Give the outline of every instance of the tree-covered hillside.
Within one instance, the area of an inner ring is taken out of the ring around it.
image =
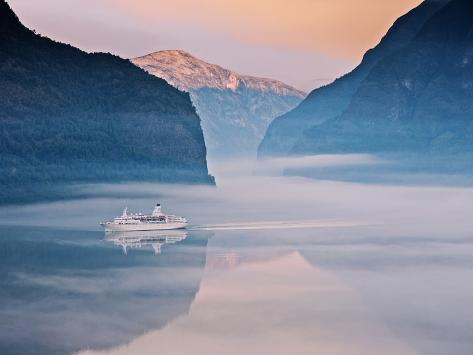
[[[188,95],[168,85],[165,81],[148,74],[128,61],[109,54],[88,54],[68,45],[56,42],[38,35],[24,27],[4,0],[0,0],[0,202],[12,202],[30,199],[42,189],[59,183],[146,180],[156,181],[213,183],[212,178],[208,175],[205,145],[199,119]]]
[[[306,130],[318,126],[339,116],[347,109],[353,97],[359,88],[369,75],[372,69],[381,61],[410,43],[415,37],[429,18],[446,4],[448,0],[427,0],[397,20],[377,46],[366,53],[361,63],[353,71],[338,79],[331,84],[317,89],[310,93],[307,97],[298,107],[273,121],[269,127],[259,148],[259,156],[263,158],[273,156],[284,156],[291,152],[296,144],[302,139]]]
[[[439,155],[449,154],[455,157],[461,154],[465,155],[469,166],[473,147],[473,3],[469,0],[452,0],[430,18],[411,42],[396,52],[380,61],[361,84],[346,110],[337,118],[306,131],[291,151],[295,154],[363,152],[368,153],[401,152],[415,152]]]

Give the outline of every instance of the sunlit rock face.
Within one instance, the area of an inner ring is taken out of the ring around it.
[[[207,147],[211,156],[221,157],[241,155],[255,155],[257,147],[263,136],[266,129],[273,118],[294,108],[306,96],[303,92],[281,82],[275,80],[242,75],[216,65],[207,63],[181,50],[170,50],[157,52],[132,60],[133,63],[154,75],[164,79],[172,85],[184,91],[190,92],[192,100],[201,119]]]
[[[0,101],[0,203],[49,198],[53,195],[44,189],[62,183],[144,180],[155,181],[213,183],[212,178],[208,175],[205,144],[199,118],[187,93],[181,92],[164,81],[146,73],[126,60],[109,54],[99,53],[89,54],[71,46],[43,37],[24,27],[5,1],[0,0],[0,90],[2,97]]]
[[[373,78],[372,70],[379,65],[384,65],[386,59],[409,44],[414,40],[430,17],[445,5],[447,1],[439,1],[426,1],[396,21],[386,35],[377,46],[366,53],[360,65],[350,73],[338,79],[331,84],[313,91],[308,96],[298,107],[286,114],[277,118],[271,123],[259,148],[258,154],[261,158],[272,156],[284,156],[290,153],[304,153],[318,149],[310,149],[310,145],[314,140],[318,144],[323,141],[345,140],[344,131],[336,130],[329,136],[322,135],[317,138],[308,138],[304,131],[330,121],[340,116],[351,107],[354,111],[366,99],[358,93],[360,88],[369,84],[369,78]],[[384,101],[385,97],[379,95],[374,91],[373,101],[379,105],[389,107]],[[379,79],[395,78],[395,69],[388,76]],[[357,102],[352,104],[354,97],[360,98]],[[332,150],[338,151],[339,146],[335,145]],[[389,97],[389,91],[384,94]]]

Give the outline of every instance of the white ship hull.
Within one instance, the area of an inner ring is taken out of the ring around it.
[[[185,229],[188,224],[186,223],[147,223],[127,224],[123,224],[107,223],[102,225],[107,232],[115,232],[138,231],[151,231],[168,230]]]

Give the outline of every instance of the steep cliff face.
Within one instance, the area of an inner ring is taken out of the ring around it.
[[[270,125],[260,146],[258,152],[260,157],[281,156],[288,154],[302,135],[305,130],[341,115],[347,108],[362,82],[366,79],[373,67],[383,59],[408,44],[417,34],[428,19],[445,4],[447,0],[431,1],[423,3],[397,20],[386,35],[376,47],[366,53],[360,65],[350,73],[338,79],[331,84],[313,91],[308,96],[298,107],[284,115],[275,119]]]
[[[191,98],[202,120],[202,125],[210,156],[221,157],[232,155],[254,155],[267,127],[273,118],[295,107],[304,98],[304,93],[276,80],[241,75],[217,65],[207,63],[181,50],[170,50],[157,52],[131,60],[138,66],[152,74],[165,80],[181,90],[190,92]]]
[[[344,113],[338,118],[314,127],[307,131],[293,149],[293,154],[327,152],[415,152],[441,154],[472,154],[473,147],[473,2],[466,0],[452,0],[430,18],[417,35],[408,45],[379,62],[360,86]]]
[[[206,149],[199,119],[187,93],[181,92],[164,81],[148,74],[128,61],[109,54],[89,54],[67,45],[37,35],[23,26],[5,1],[0,0],[0,90],[2,97],[0,104],[0,202],[6,202],[33,198],[41,189],[27,187],[39,184],[53,185],[58,183],[141,180],[213,183],[212,178],[208,174],[206,160]]]

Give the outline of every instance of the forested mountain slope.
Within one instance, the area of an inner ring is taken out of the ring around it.
[[[282,156],[286,155],[291,151],[298,140],[303,136],[303,132],[311,127],[335,118],[342,114],[347,108],[361,84],[367,77],[373,68],[382,60],[410,43],[430,17],[447,3],[447,0],[427,0],[411,11],[397,20],[377,46],[366,53],[360,65],[350,73],[338,79],[333,83],[315,90],[295,109],[276,119],[271,123],[259,148],[259,157]]]
[[[181,92],[162,80],[148,74],[128,61],[112,55],[100,53],[89,54],[71,46],[42,37],[24,27],[5,1],[0,0],[0,90],[2,97],[0,103],[0,203],[13,202],[24,199],[33,199],[47,186],[52,187],[59,183],[146,180],[155,181],[213,183],[213,179],[208,174],[206,159],[206,149],[199,119],[187,93]]]

